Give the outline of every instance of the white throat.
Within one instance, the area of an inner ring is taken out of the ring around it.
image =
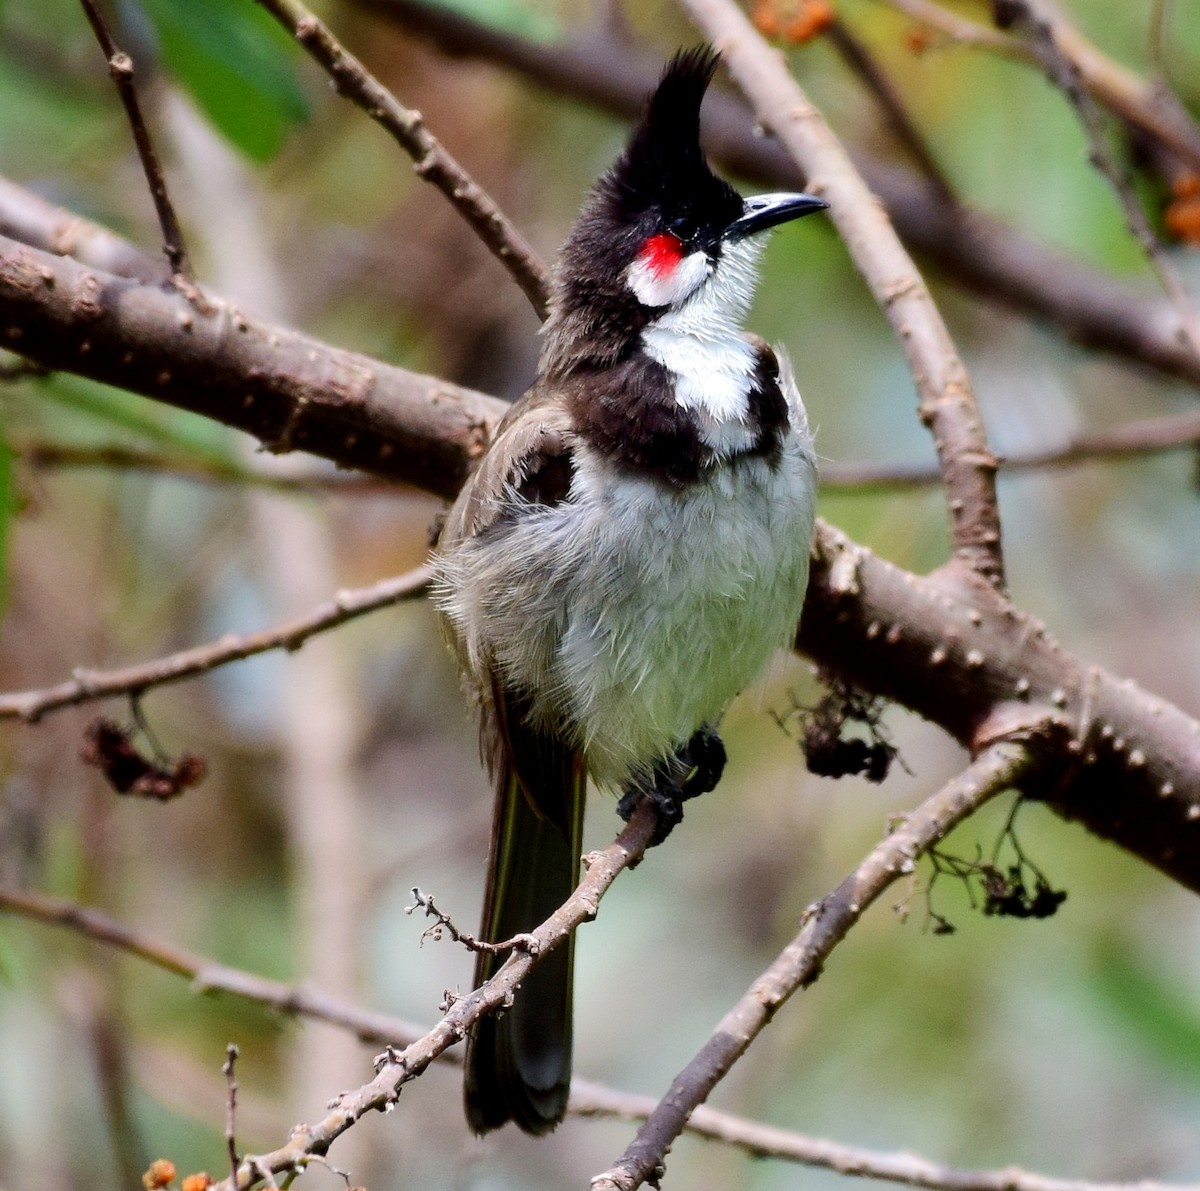
[[[750,237],[726,245],[715,270],[709,266],[699,284],[693,283],[689,295],[650,324],[641,334],[645,352],[675,375],[675,402],[698,417],[703,438],[717,454],[737,453],[752,446],[758,432],[750,417],[749,400],[754,383],[757,354],[741,333],[757,281],[757,262],[763,246],[761,237]],[[680,262],[675,272],[687,269],[689,278],[696,276],[695,258],[709,265],[704,253],[698,251]],[[631,269],[630,283],[637,293],[636,279]]]

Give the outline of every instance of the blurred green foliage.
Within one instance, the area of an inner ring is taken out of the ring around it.
[[[264,161],[276,155],[288,133],[308,115],[308,103],[294,72],[299,52],[281,28],[263,9],[244,0],[140,0],[152,21],[159,42],[164,70],[186,87],[203,112],[230,141],[255,161]]]

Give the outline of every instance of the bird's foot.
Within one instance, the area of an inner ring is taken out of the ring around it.
[[[627,822],[643,800],[649,801],[656,813],[657,823],[646,847],[653,847],[663,842],[683,817],[683,793],[678,783],[666,788],[657,781],[652,784],[634,784],[629,786],[618,804],[618,814]]]
[[[682,765],[686,766],[687,773],[682,782],[682,798],[686,800],[711,791],[719,783],[726,764],[727,756],[723,741],[714,729],[706,725],[696,731],[685,747],[677,755]]]
[[[712,728],[705,726],[694,733],[688,744],[654,767],[647,780],[631,783],[618,804],[618,814],[627,822],[643,799],[650,801],[656,811],[658,823],[647,847],[656,846],[664,841],[683,817],[683,802],[713,789],[720,779],[726,762],[726,752],[720,737]]]

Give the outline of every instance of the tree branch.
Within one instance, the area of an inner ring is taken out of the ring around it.
[[[42,440],[22,439],[9,445],[15,456],[35,471],[73,470],[133,471],[209,484],[235,484],[300,495],[376,495],[395,492],[396,484],[364,475],[333,474],[316,469],[300,474],[283,475],[254,468],[232,460],[201,454],[149,451],[118,444],[85,445]],[[38,376],[46,370],[31,364]]]
[[[704,1105],[698,1105],[684,1126],[685,1133],[736,1147],[754,1157],[783,1159],[843,1175],[929,1188],[939,1191],[1200,1191],[1200,1185],[1180,1186],[1143,1181],[1121,1184],[1059,1179],[1010,1167],[999,1170],[973,1170],[950,1167],[906,1152],[882,1152],[843,1144],[756,1122]],[[577,1079],[572,1082],[571,1114],[583,1116],[613,1116],[628,1120],[646,1121],[658,1105],[652,1097],[627,1094]]]
[[[915,709],[973,750],[1052,721],[1059,725],[1078,764],[1060,786],[1043,794],[1056,813],[1081,822],[1192,888],[1200,890],[1200,724],[1173,706],[1065,652],[1041,626],[988,588],[946,571],[924,579],[892,566],[827,525],[820,525],[797,647],[858,685]],[[452,496],[506,405],[497,400],[329,347],[297,333],[257,323],[213,298],[211,315],[199,316],[180,297],[0,239],[0,342],[14,340],[41,362],[115,382],[277,440],[284,427],[294,427],[292,443],[341,464],[404,479],[442,496]],[[181,312],[192,320],[189,331],[179,324]]]
[[[1194,171],[1200,171],[1200,127],[1179,100],[1158,80],[1142,78],[1107,55],[1059,16],[1055,21],[1057,46],[1077,72],[1081,84],[1093,99],[1129,125],[1164,148]],[[951,13],[932,0],[883,0],[916,21],[961,44],[974,46],[1033,66],[1042,64],[1038,52],[1026,42]]]
[[[196,309],[175,292],[114,275],[0,236],[0,345],[54,369],[65,369],[205,415],[254,435],[273,453],[304,449],[377,474],[403,478],[445,497],[456,493],[507,406],[493,398],[326,345],[294,331],[249,318],[236,307],[209,294],[205,310]]]
[[[418,1075],[443,1052],[463,1039],[475,1021],[510,1004],[520,985],[539,958],[566,942],[573,929],[597,916],[599,902],[622,870],[638,863],[657,826],[657,816],[648,801],[643,801],[616,839],[608,848],[585,857],[586,873],[571,897],[531,935],[527,949],[514,952],[494,976],[477,990],[455,1001],[437,1026],[399,1052],[389,1049],[379,1058],[376,1078],[354,1091],[340,1094],[332,1103],[331,1112],[315,1125],[294,1127],[286,1144],[268,1154],[244,1156],[235,1184],[230,1179],[216,1185],[217,1191],[239,1191],[272,1174],[302,1169],[311,1156],[324,1156],[332,1142],[369,1111],[386,1111],[395,1104],[403,1086]]]
[[[830,953],[871,904],[897,879],[912,871],[918,857],[993,796],[1022,782],[1034,767],[1034,757],[1025,746],[1009,743],[990,746],[961,774],[912,812],[832,893],[805,911],[800,932],[719,1023],[708,1041],[676,1079],[614,1166],[591,1180],[592,1191],[633,1191],[660,1171],[670,1145],[684,1129],[687,1120],[793,993],[817,980]]]
[[[905,106],[901,94],[863,42],[841,17],[835,16],[825,34],[845,63],[861,80],[875,98],[885,117],[888,130],[897,143],[901,145],[942,200],[952,203],[956,201],[953,188]]]
[[[995,478],[996,461],[990,452],[967,373],[925,284],[884,213],[822,117],[788,73],[782,59],[770,49],[731,0],[682,0],[683,5],[722,54],[728,69],[753,102],[764,123],[773,130],[810,179],[810,188],[830,199],[834,219],[856,265],[902,343],[917,390],[921,418],[933,434],[944,479],[954,555],[971,571],[1002,589],[1004,573]]]
[[[290,985],[227,966],[174,945],[152,939],[104,913],[61,898],[0,888],[0,910],[48,925],[61,926],[188,979],[196,993],[223,992],[286,1015],[321,1021],[345,1030],[364,1043],[379,1046],[412,1044],[427,1034],[425,1027],[384,1014],[374,1013],[329,996],[308,985]],[[1200,1191],[1198,1187],[1152,1183],[1106,1184],[1057,1179],[1012,1168],[1001,1171],[960,1170],[904,1153],[877,1152],[804,1135],[700,1105],[685,1126],[689,1134],[734,1147],[754,1157],[787,1160],[844,1174],[931,1188],[935,1191]],[[644,1121],[657,1105],[652,1097],[626,1093],[578,1077],[572,1081],[570,1115]],[[448,1049],[437,1060],[454,1064],[460,1057]]]
[[[1082,85],[1080,67],[1063,47],[1071,41],[1062,22],[1037,0],[1007,0],[1020,18],[1016,25],[1023,29],[1048,79],[1063,92],[1076,115],[1087,142],[1089,160],[1109,185],[1121,208],[1129,231],[1142,251],[1178,316],[1185,341],[1196,358],[1200,362],[1200,322],[1190,297],[1153,229],[1130,180],[1105,147],[1100,116],[1090,96]]]
[[[1107,460],[1126,460],[1169,451],[1200,448],[1200,412],[1133,421],[1108,430],[1076,435],[1061,446],[997,457],[1000,474],[1026,473]],[[932,485],[940,482],[941,474],[937,467],[918,465],[905,466],[848,462],[821,465],[821,481],[823,488],[856,490],[908,488]]]
[[[190,291],[193,283],[193,273],[178,218],[171,200],[161,164],[143,116],[134,81],[134,66],[131,57],[117,46],[94,0],[81,0],[85,14],[108,61],[109,72],[124,106],[139,157],[154,204],[163,237],[163,250],[169,264],[173,278],[181,290]]]
[[[505,266],[542,320],[546,317],[550,280],[545,266],[495,202],[426,128],[420,113],[405,107],[339,43],[327,27],[298,0],[258,0],[329,74],[336,88],[382,126],[414,160],[414,172],[440,189],[489,250]]]
[[[178,652],[150,662],[109,671],[75,670],[71,679],[46,689],[0,694],[0,719],[20,719],[33,724],[49,711],[117,695],[139,695],[152,688],[193,677],[232,662],[275,649],[298,650],[309,638],[376,610],[424,595],[430,580],[429,568],[422,566],[399,577],[383,580],[369,587],[343,591],[307,615],[281,626],[251,634],[229,634],[217,641]]]
[[[1178,319],[1173,309],[1152,290],[1127,284],[1061,253],[1033,243],[996,218],[947,200],[926,178],[858,151],[855,157],[872,191],[880,196],[904,241],[950,280],[989,302],[998,302],[1051,323],[1062,334],[1084,346],[1121,356],[1200,384],[1200,365],[1178,339]],[[558,93],[581,99],[627,118],[634,117],[662,64],[602,35],[551,44],[532,42],[419,0],[355,0],[360,5],[433,42],[449,56],[480,58],[505,66]],[[732,173],[777,189],[801,189],[806,180],[775,139],[757,136],[755,117],[741,99],[713,88],[704,102],[705,144],[715,159]]]

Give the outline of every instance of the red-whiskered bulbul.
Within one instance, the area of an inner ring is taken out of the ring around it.
[[[815,501],[815,464],[805,414],[787,362],[741,328],[756,285],[756,264],[769,228],[828,206],[807,193],[743,197],[709,170],[699,143],[699,110],[718,59],[702,47],[673,57],[623,153],[593,189],[558,258],[538,378],[508,413],[444,524],[436,564],[436,597],[481,721],[482,747],[497,788],[482,937],[496,942],[532,930],[565,901],[577,883],[586,778],[626,791],[619,808],[627,818],[641,796],[654,800],[662,836],[682,817],[681,802],[716,785],[726,757],[715,728],[727,704],[794,635],[807,580]],[[511,1121],[532,1134],[553,1129],[565,1112],[571,1071],[572,945],[549,954],[527,977],[508,1011],[478,1023],[467,1044],[465,1093],[468,1122],[480,1134]],[[481,953],[474,976],[479,984],[494,974],[502,959]]]

